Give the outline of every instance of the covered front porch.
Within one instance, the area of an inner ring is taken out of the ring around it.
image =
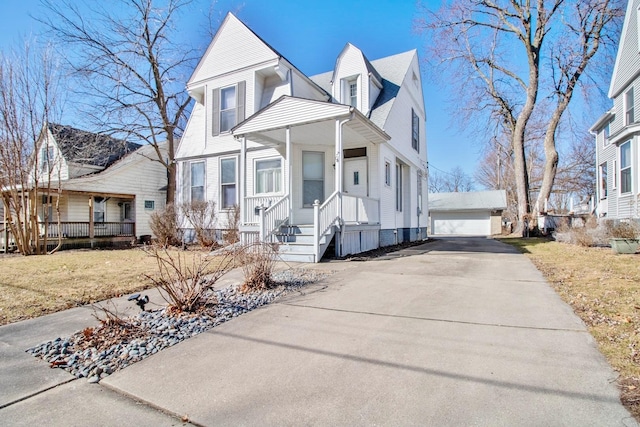
[[[241,209],[241,230],[244,241],[257,241],[278,242],[282,253],[295,253],[300,255],[288,259],[318,262],[335,236],[335,252],[339,256],[360,252],[378,247],[378,231],[380,227],[379,174],[380,167],[379,145],[389,140],[389,136],[355,109],[349,106],[289,97],[284,97],[248,119],[232,130],[241,143],[239,167],[239,197]],[[271,148],[276,157],[270,158],[265,148]]]
[[[136,226],[134,213],[135,195],[60,189],[44,188],[35,193],[31,193],[29,203],[36,206],[38,234],[38,244],[46,246],[50,250],[61,244],[62,249],[106,247],[129,245],[136,235]],[[9,225],[8,209],[4,209],[3,230],[0,236],[0,251],[10,251],[15,244]]]

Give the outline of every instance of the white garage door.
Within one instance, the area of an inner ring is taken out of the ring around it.
[[[436,235],[480,235],[482,236],[491,234],[490,221],[490,212],[486,211],[478,211],[474,212],[431,212],[432,222],[432,233]]]

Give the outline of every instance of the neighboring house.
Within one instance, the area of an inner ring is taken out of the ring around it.
[[[629,0],[608,95],[613,101],[613,107],[608,111],[591,127],[590,132],[595,135],[597,176],[596,195],[596,212],[598,216],[614,219],[633,218],[640,218],[640,181],[639,152],[640,130],[640,111],[635,113],[635,106],[640,100],[640,48],[639,17],[640,0]]]
[[[226,224],[226,215],[234,205],[239,205],[241,213],[241,230],[243,241],[280,242],[280,252],[284,259],[318,262],[333,239],[337,255],[352,254],[400,242],[426,238],[427,219],[425,111],[417,54],[415,50],[372,61],[353,45],[347,44],[338,56],[334,70],[315,76],[306,76],[232,14],[228,14],[187,84],[188,93],[196,101],[176,154],[179,170],[178,201],[208,200],[215,201],[221,227]]]
[[[53,241],[62,234],[65,247],[103,246],[121,242],[129,243],[137,236],[152,235],[149,223],[151,213],[164,207],[167,181],[166,168],[152,158],[158,158],[152,146],[143,146],[57,124],[49,124],[37,145],[37,173],[41,194],[38,199],[38,218],[42,232],[46,229],[47,237]],[[61,224],[57,225],[56,204],[58,204]]]
[[[429,207],[431,234],[436,235],[470,235],[485,236],[501,234],[502,230],[502,212],[507,209],[506,190],[495,190],[493,191],[437,193],[429,193]]]

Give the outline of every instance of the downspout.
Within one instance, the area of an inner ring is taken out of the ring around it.
[[[341,257],[344,238],[344,233],[342,228],[343,222],[342,196],[343,186],[343,159],[342,136],[342,129],[344,124],[352,120],[354,116],[354,108],[350,106],[349,113],[350,111],[349,117],[341,121],[337,120],[336,123],[336,154],[335,158],[336,166],[336,190],[338,193],[338,210],[337,214],[339,219],[340,235],[340,246],[339,253]]]

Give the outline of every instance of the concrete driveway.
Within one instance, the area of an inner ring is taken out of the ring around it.
[[[619,401],[614,374],[582,323],[551,289],[527,258],[500,242],[481,238],[445,238],[370,261],[323,263],[313,267],[337,271],[328,280],[278,302],[252,312],[152,356],[103,380],[94,390],[132,398],[200,425],[349,425],[472,425],[476,426],[557,425],[637,426]],[[31,399],[0,409],[0,419],[21,420],[20,412],[28,411]],[[110,425],[109,419],[99,418],[95,424]],[[32,403],[33,410],[47,410]]]

